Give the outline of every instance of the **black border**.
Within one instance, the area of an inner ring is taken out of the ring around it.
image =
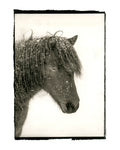
[[[59,139],[64,139],[81,140],[93,140],[97,139],[98,140],[102,139],[106,139],[106,15],[105,11],[101,11],[89,10],[85,11],[71,10],[21,10],[15,9],[13,10],[14,14],[14,20],[13,37],[14,38],[13,49],[16,50],[14,49],[15,45],[15,14],[104,14],[104,136],[88,137],[90,136],[86,137],[15,137],[15,140],[42,140]],[[14,58],[16,57],[14,56],[13,56]]]
[[[24,10],[14,9],[14,14],[39,14],[37,13],[42,14],[89,14],[87,13],[93,14],[95,14],[98,13],[96,14],[100,13],[98,14],[104,13],[106,12],[91,10],[84,11],[72,10]]]

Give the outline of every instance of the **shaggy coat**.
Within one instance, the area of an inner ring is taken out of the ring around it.
[[[57,99],[51,91],[51,94],[47,85],[50,85],[52,82],[51,77],[53,73],[49,73],[51,72],[45,68],[49,68],[50,64],[52,67],[52,71],[56,72],[55,71],[56,67],[58,73],[59,74],[54,77],[54,79],[63,81],[63,85],[65,81],[61,78],[63,76],[67,76],[66,80],[74,82],[73,78],[72,74],[77,73],[75,74],[80,75],[81,71],[81,64],[80,62],[73,46],[77,38],[77,36],[72,37],[74,38],[69,39],[62,37],[57,36],[53,35],[55,36],[47,36],[40,38],[32,38],[26,41],[24,40],[19,41],[15,42],[15,46],[14,65],[14,83],[15,105],[14,103],[15,111],[15,135],[16,137],[20,136],[22,129],[23,124],[27,115],[28,107],[30,98],[35,94],[42,89],[44,89],[52,95],[54,99]],[[58,93],[62,92],[62,94],[58,94],[58,97],[62,95],[65,97],[67,97],[67,95],[64,96],[65,91],[64,93],[62,90],[63,86],[61,85],[61,90],[62,91],[59,90]],[[72,88],[74,88],[73,92],[74,91],[76,90],[74,86],[74,84],[70,83],[71,87],[71,91],[69,90],[68,89],[69,95],[72,90]],[[71,107],[73,110],[73,106],[70,102],[66,104],[67,109]],[[54,91],[56,90],[55,89],[60,89],[58,86],[60,84],[58,83],[57,87],[54,83]],[[61,68],[62,75],[61,75],[59,79],[56,78],[59,77],[60,72],[58,72]],[[73,97],[76,97],[77,94],[74,92]],[[50,83],[49,84],[45,83],[48,82],[50,81]],[[66,89],[69,87],[65,85]],[[62,105],[63,110],[65,110]],[[68,77],[71,75],[72,77]],[[78,97],[75,99],[79,99]],[[50,74],[49,76],[47,75]],[[60,103],[59,101],[58,104]]]

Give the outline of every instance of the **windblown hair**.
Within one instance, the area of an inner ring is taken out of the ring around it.
[[[14,74],[15,80],[15,90],[16,88],[18,92],[19,90],[19,88],[23,90],[24,88],[26,91],[30,88],[28,87],[33,87],[39,84],[40,85],[41,83],[41,87],[44,80],[44,67],[46,63],[46,59],[48,55],[51,55],[51,53],[53,50],[56,57],[57,58],[54,58],[58,65],[58,67],[61,66],[63,66],[68,73],[70,72],[74,72],[75,74],[80,75],[81,71],[81,64],[75,51],[72,45],[68,39],[64,37],[57,36],[53,35],[55,36],[47,36],[40,38],[32,38],[26,41],[24,39],[20,41],[15,43],[15,68],[15,76]]]

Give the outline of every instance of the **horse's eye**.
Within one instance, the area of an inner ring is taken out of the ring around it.
[[[54,71],[56,71],[57,68],[55,67],[50,68]]]
[[[58,69],[55,67],[52,68],[54,71]]]
[[[57,69],[57,67],[55,66],[51,66],[50,69],[52,71],[56,71]]]

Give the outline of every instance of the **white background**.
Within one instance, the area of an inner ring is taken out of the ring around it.
[[[5,1],[1,2],[1,10],[0,14],[1,20],[0,26],[1,26],[0,30],[1,36],[1,51],[0,60],[1,76],[0,80],[1,94],[0,117],[1,118],[0,131],[1,134],[0,139],[1,143],[0,145],[2,149],[26,149],[37,149],[41,148],[46,149],[76,149],[83,149],[87,150],[88,148],[93,150],[95,149],[99,150],[104,149],[120,149],[119,141],[120,129],[119,130],[120,124],[119,117],[120,111],[119,107],[120,102],[119,89],[120,89],[119,84],[120,83],[119,76],[120,78],[119,66],[120,62],[119,61],[119,52],[120,48],[119,43],[120,23],[118,18],[120,13],[119,10],[119,5],[118,0],[112,1],[98,1],[94,0],[90,1],[86,1],[86,0],[82,2],[78,1],[70,1],[68,6],[68,2],[62,1],[52,1],[54,2],[48,1],[41,2],[39,1],[17,1],[11,0],[13,1]],[[13,124],[13,96],[14,98],[13,89],[13,48],[13,9],[24,9],[65,9],[88,10],[96,10],[105,11],[107,15],[107,56],[107,65],[106,63],[107,71],[107,89],[106,93],[107,97],[107,140],[84,140],[80,141],[62,140],[38,141],[15,141],[13,137],[13,129],[14,131]]]
[[[50,96],[50,95],[42,91],[31,100],[27,119],[24,126],[22,136],[30,137],[38,136],[42,137],[46,136],[50,137],[51,136],[57,137],[61,136],[65,137],[66,136],[91,137],[100,136],[104,136],[104,14],[69,14],[68,15],[64,14],[63,15],[59,14],[46,15],[42,14],[32,14],[27,15],[23,14],[17,14],[15,17],[15,34],[16,40],[21,39],[24,33],[25,38],[29,37],[29,35],[32,28],[34,36],[39,36],[46,35],[47,31],[53,34],[59,30],[63,30],[63,35],[69,38],[77,34],[78,38],[75,44],[75,48],[82,63],[82,74],[81,78],[75,76],[76,85],[79,97],[80,97],[80,105],[79,109],[76,113],[72,114],[64,114],[59,108]]]

